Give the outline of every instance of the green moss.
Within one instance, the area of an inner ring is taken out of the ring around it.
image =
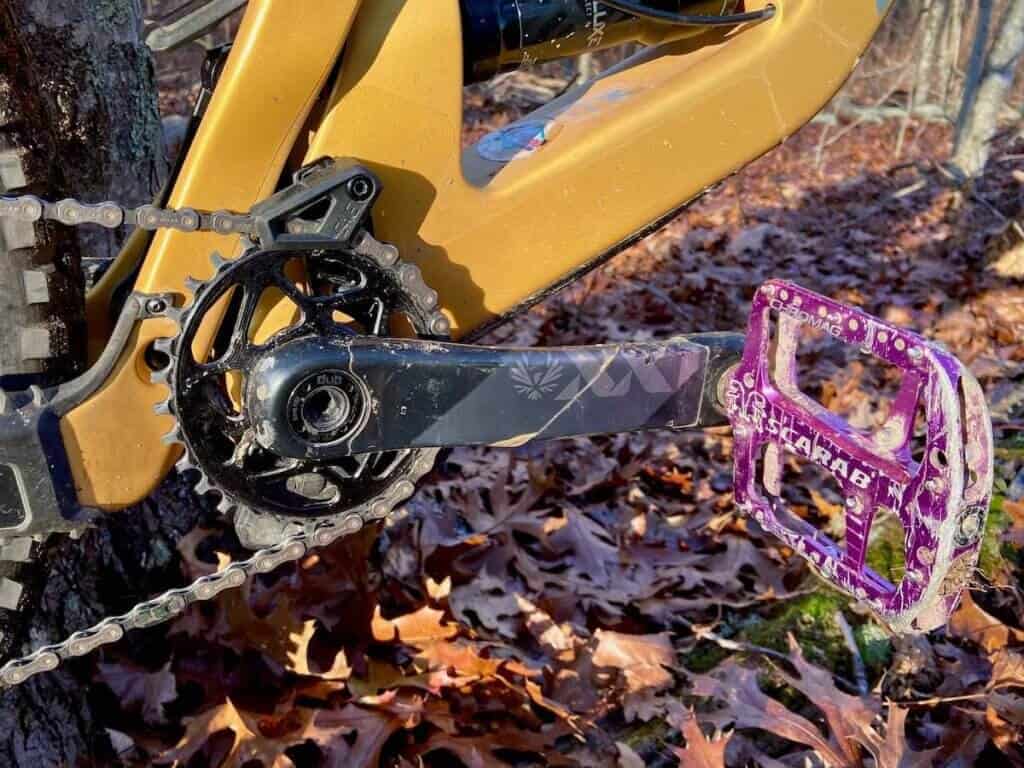
[[[769,648],[786,654],[789,650],[787,636],[793,634],[807,659],[845,676],[851,673],[849,651],[835,619],[836,612],[844,609],[849,603],[850,599],[815,577],[816,592],[789,601],[781,602],[767,613],[736,617],[719,625],[716,630],[722,636],[747,644]],[[690,671],[696,673],[708,672],[734,653],[724,649],[712,642],[702,642],[682,657],[683,665]]]
[[[866,554],[866,563],[877,573],[895,585],[902,580],[906,565],[905,552],[905,531],[898,517],[891,512],[877,516],[871,528],[868,550]]]
[[[890,666],[892,655],[892,645],[888,634],[876,623],[871,620],[854,628],[854,635],[857,646],[870,678],[876,679]]]
[[[645,723],[638,722],[631,726],[627,732],[621,735],[619,739],[628,746],[638,752],[652,745],[664,742],[673,733],[673,728],[664,720],[660,718],[655,718]]]
[[[682,663],[687,670],[694,673],[707,673],[732,654],[713,642],[705,641],[698,643],[692,650],[682,656]]]
[[[815,582],[821,587],[813,593],[782,604],[765,618],[752,621],[740,630],[739,639],[783,652],[788,652],[787,634],[793,633],[808,659],[832,669],[849,666],[848,653],[843,637],[835,621],[835,614],[849,603],[849,599],[815,577]]]
[[[992,579],[999,572],[1006,568],[1008,558],[1016,559],[1016,552],[1003,541],[1003,534],[1010,525],[1010,518],[1003,508],[1004,497],[996,494],[992,500],[986,524],[979,560],[978,568],[987,578]]]

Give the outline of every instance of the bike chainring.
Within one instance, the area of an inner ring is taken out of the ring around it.
[[[259,439],[261,429],[246,403],[266,396],[249,375],[263,366],[275,366],[274,351],[298,339],[349,339],[392,336],[399,323],[420,338],[447,339],[451,324],[438,308],[438,295],[426,285],[418,267],[401,261],[397,250],[361,231],[349,246],[252,250],[232,262],[214,255],[215,275],[207,282],[188,281],[194,300],[181,314],[179,335],[156,342],[156,350],[167,355],[170,363],[153,377],[170,388],[170,398],[156,409],[178,421],[166,439],[185,448],[178,471],[197,474],[197,492],[219,494],[221,512],[232,513],[242,545],[254,549],[273,545],[290,535],[311,531],[319,524],[357,514],[365,520],[380,520],[413,494],[416,482],[433,467],[438,449],[394,451],[358,455],[331,461],[282,457],[265,448]],[[297,436],[314,444],[335,441],[357,432],[373,410],[389,407],[372,399],[353,372],[339,370],[316,375],[287,394],[288,421]],[[192,349],[227,308],[210,354],[198,360]],[[278,330],[265,338],[260,335],[268,303]]]

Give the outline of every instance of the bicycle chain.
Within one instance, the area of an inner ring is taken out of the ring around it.
[[[42,647],[26,656],[8,661],[0,670],[0,690],[20,685],[36,675],[56,670],[65,661],[86,656],[104,646],[119,642],[129,631],[161,625],[181,615],[190,605],[213,600],[225,591],[241,588],[256,574],[269,573],[288,562],[295,562],[313,550],[327,546],[389,516],[396,507],[414,494],[416,485],[404,479],[386,493],[387,499],[378,499],[364,510],[353,510],[343,517],[319,523],[311,529],[288,536],[276,545],[258,550],[247,560],[232,564],[220,572],[200,578],[187,587],[171,589],[158,597],[139,604],[121,616],[109,617],[92,627],[72,634],[62,642]],[[48,220],[71,226],[93,223],[111,230],[125,224],[152,231],[167,228],[188,232],[208,231],[226,235],[255,236],[256,228],[252,216],[225,211],[209,212],[186,208],[174,210],[148,205],[135,208],[124,207],[112,202],[86,204],[70,199],[50,203],[34,196],[0,197],[0,217],[31,223]],[[416,467],[423,475],[430,467]]]
[[[145,205],[135,208],[125,207],[110,201],[94,204],[85,204],[69,198],[53,204],[32,195],[14,197],[0,197],[0,218],[9,218],[26,223],[36,223],[40,221],[54,221],[69,226],[93,224],[109,229],[115,229],[123,225],[136,227],[144,230],[173,229],[185,232],[213,232],[224,235],[256,235],[255,225],[251,216],[224,211],[209,212],[190,208],[174,209]]]
[[[242,587],[254,574],[271,572],[285,563],[299,560],[311,550],[329,545],[343,537],[356,533],[375,519],[369,511],[365,516],[355,513],[345,520],[322,524],[312,533],[295,534],[277,545],[258,551],[247,560],[232,564],[220,572],[198,579],[188,587],[173,589],[156,598],[137,605],[125,615],[108,618],[91,628],[75,633],[60,643],[40,648],[30,655],[8,662],[0,671],[0,688],[20,685],[37,674],[54,671],[65,661],[88,655],[103,646],[119,642],[129,631],[163,624],[182,614],[190,605],[212,600],[225,591]]]

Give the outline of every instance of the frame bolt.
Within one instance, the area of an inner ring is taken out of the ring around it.
[[[364,202],[370,198],[374,193],[375,187],[371,179],[366,176],[357,176],[350,181],[348,188],[350,194],[356,202]]]
[[[167,303],[165,300],[158,298],[152,298],[147,301],[145,307],[148,314],[153,315],[159,315],[165,312],[167,308]]]

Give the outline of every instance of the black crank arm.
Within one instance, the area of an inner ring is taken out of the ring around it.
[[[257,441],[266,449],[287,457],[326,459],[369,452],[464,445],[519,446],[531,441],[662,428],[685,429],[728,424],[718,398],[720,378],[740,360],[745,337],[732,333],[713,333],[679,337],[665,341],[564,348],[520,348],[471,346],[418,340],[338,339],[304,339],[284,345],[262,359],[250,375],[245,398],[254,420]]]

